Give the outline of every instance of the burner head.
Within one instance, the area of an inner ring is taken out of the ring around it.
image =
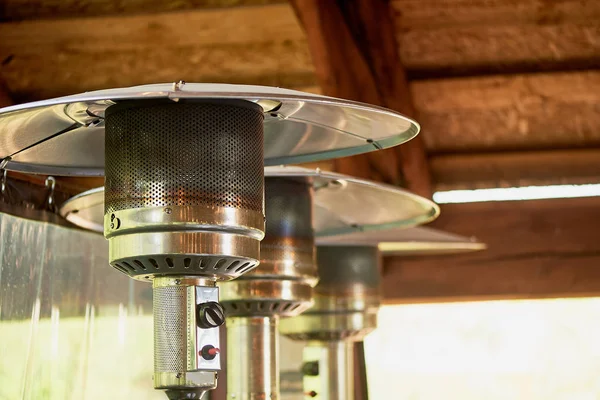
[[[377,314],[380,303],[380,255],[376,246],[318,246],[317,251],[317,261],[319,282],[315,289],[315,305],[303,314],[292,319],[281,321],[281,332],[292,339],[301,340],[331,341],[346,340],[360,340],[377,327]]]
[[[149,280],[156,276],[175,275],[199,276],[220,280],[232,279],[258,265],[259,243],[264,234],[263,189],[263,113],[261,107],[249,101],[236,100],[142,100],[121,102],[106,109],[106,138],[105,149],[106,167],[104,233],[109,242],[110,262],[113,267],[136,279]]]
[[[314,233],[312,225],[313,215],[313,198],[314,192],[312,184],[308,178],[267,178],[265,182],[266,214],[267,218],[265,239],[261,243],[261,262],[258,268],[233,281],[221,284],[223,305],[230,316],[291,316],[298,315],[312,305],[313,286],[316,284],[317,276],[314,254]]]

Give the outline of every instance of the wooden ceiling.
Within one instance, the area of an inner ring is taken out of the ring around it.
[[[596,167],[571,167],[585,157],[596,157],[594,149],[600,145],[600,64],[600,1],[588,0],[394,0],[388,8],[399,59],[397,68],[404,69],[409,80],[409,93],[396,93],[397,98],[411,98],[422,132],[435,188],[507,186],[526,183],[559,181],[588,182],[600,178]],[[30,101],[96,89],[177,80],[275,85],[323,93],[311,54],[310,42],[290,3],[274,0],[191,0],[187,1],[47,0],[5,0],[0,7],[0,73],[14,102]],[[539,167],[540,175],[531,172],[526,165],[548,163],[547,168]],[[379,168],[375,168],[374,176],[394,180]],[[543,171],[564,171],[567,176],[551,176]],[[299,0],[300,8],[311,2]],[[380,40],[368,44],[376,48]]]
[[[397,184],[427,195],[436,190],[558,183],[600,183],[600,2],[596,0],[294,0],[290,2],[279,0],[4,0],[0,6],[0,75],[13,102],[30,101],[96,89],[183,80],[191,82],[218,82],[275,85],[381,104],[417,118],[422,127],[420,139],[385,153],[325,163],[324,167]],[[474,274],[477,263],[493,264],[492,273],[475,292],[492,288],[503,274],[512,276],[525,265],[532,266],[531,275],[523,271],[523,279],[546,279],[547,270],[567,259],[576,259],[578,278],[591,279],[600,249],[592,237],[594,200],[565,202],[538,203],[444,206],[437,227],[468,235],[476,234],[491,246],[486,254],[452,258],[456,273]],[[393,268],[388,283],[418,279],[422,288],[440,289],[438,279],[448,279],[437,262],[424,260]],[[555,276],[551,290],[543,286],[537,295],[575,291],[561,274]],[[580,288],[578,293],[600,292],[600,279],[597,286]],[[502,288],[497,293],[525,292],[526,288]],[[505,225],[495,213],[510,213],[510,220]],[[515,232],[522,235],[510,241]],[[569,217],[560,216],[565,209]]]

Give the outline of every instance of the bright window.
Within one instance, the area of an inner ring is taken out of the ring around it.
[[[588,400],[600,398],[600,298],[579,299],[532,300],[386,306],[380,312],[379,328],[366,339],[366,351],[370,399],[438,400],[442,399],[479,400],[537,400]]]

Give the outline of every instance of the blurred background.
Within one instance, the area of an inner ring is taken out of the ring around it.
[[[0,104],[4,106],[92,90],[161,82],[221,82],[279,86],[381,105],[415,118],[423,128],[418,138],[393,150],[321,163],[317,167],[402,186],[441,203],[441,217],[430,226],[476,238],[488,245],[488,250],[466,255],[426,257],[387,257],[384,261],[384,301],[378,330],[367,338],[365,349],[371,398],[442,399],[600,399],[598,379],[600,348],[596,344],[600,329],[600,249],[597,233],[600,214],[600,3],[596,0],[186,0],[3,0],[0,6]],[[87,371],[76,384],[88,386],[84,399],[151,397],[151,389],[139,394],[134,390],[151,386],[141,378],[151,376],[150,336],[130,336],[134,325],[150,332],[149,308],[130,307],[140,301],[124,279],[124,287],[103,311],[78,309],[72,317],[83,318],[94,339],[90,359],[74,365],[71,357],[61,356],[53,376],[40,376],[36,387],[18,377],[0,386],[0,398],[66,398],[63,382],[76,375],[67,368]],[[7,377],[16,364],[57,354],[54,349],[83,339],[79,330],[70,333],[68,320],[60,324],[60,339],[55,339],[57,315],[51,309],[35,314],[35,303],[22,315],[12,315],[5,296],[0,308],[1,329],[15,339],[0,345],[0,377]],[[301,345],[282,339],[283,388],[290,400],[301,396],[300,379]],[[63,199],[104,183],[99,179],[57,178],[56,196]],[[123,343],[118,355],[103,351],[103,340],[117,335]],[[9,178],[43,187],[45,178],[9,173]],[[48,342],[32,349],[34,333]],[[29,356],[15,352],[23,342]],[[108,388],[121,387],[125,391],[109,395]],[[133,377],[123,374],[132,368],[140,373]],[[24,387],[36,388],[28,397],[23,394]],[[39,319],[35,332],[29,322]]]

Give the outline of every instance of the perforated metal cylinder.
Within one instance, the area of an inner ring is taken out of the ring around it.
[[[185,371],[187,367],[188,329],[191,320],[188,316],[188,292],[186,286],[164,286],[162,287],[155,287],[153,291],[153,308],[155,325],[154,328],[154,342],[155,346],[154,353],[154,372],[178,372]]]
[[[219,347],[218,339],[219,335],[218,328],[208,329],[200,329],[197,322],[197,306],[202,299],[209,300],[217,293],[218,289],[214,288],[214,282],[187,277],[179,278],[160,278],[153,279],[154,360],[154,388],[165,390],[170,399],[186,399],[190,398],[199,399],[204,392],[215,388],[217,384],[217,375],[216,370],[220,369],[220,359],[205,360],[201,357],[202,347],[208,344],[215,348]]]
[[[301,315],[292,319],[282,321],[281,330],[286,336],[299,340],[335,341],[344,340],[359,340],[376,328],[381,295],[380,286],[380,255],[377,247],[367,246],[318,246],[317,251],[317,261],[319,282],[314,291],[314,306]]]
[[[289,316],[298,315],[312,305],[312,289],[316,281],[316,270],[314,244],[314,233],[312,225],[313,207],[313,184],[306,178],[267,178],[265,182],[266,226],[266,235],[261,244],[261,263],[259,267],[236,280],[222,284],[222,301],[228,315],[245,316],[266,316],[270,315]]]
[[[181,100],[177,102],[168,100],[127,101],[109,107],[106,111],[106,130],[105,235],[110,241],[110,262],[115,268],[137,279],[149,279],[157,275],[198,275],[223,280],[235,278],[258,264],[259,242],[264,235],[263,182],[263,115],[261,107],[251,102],[234,100]]]

